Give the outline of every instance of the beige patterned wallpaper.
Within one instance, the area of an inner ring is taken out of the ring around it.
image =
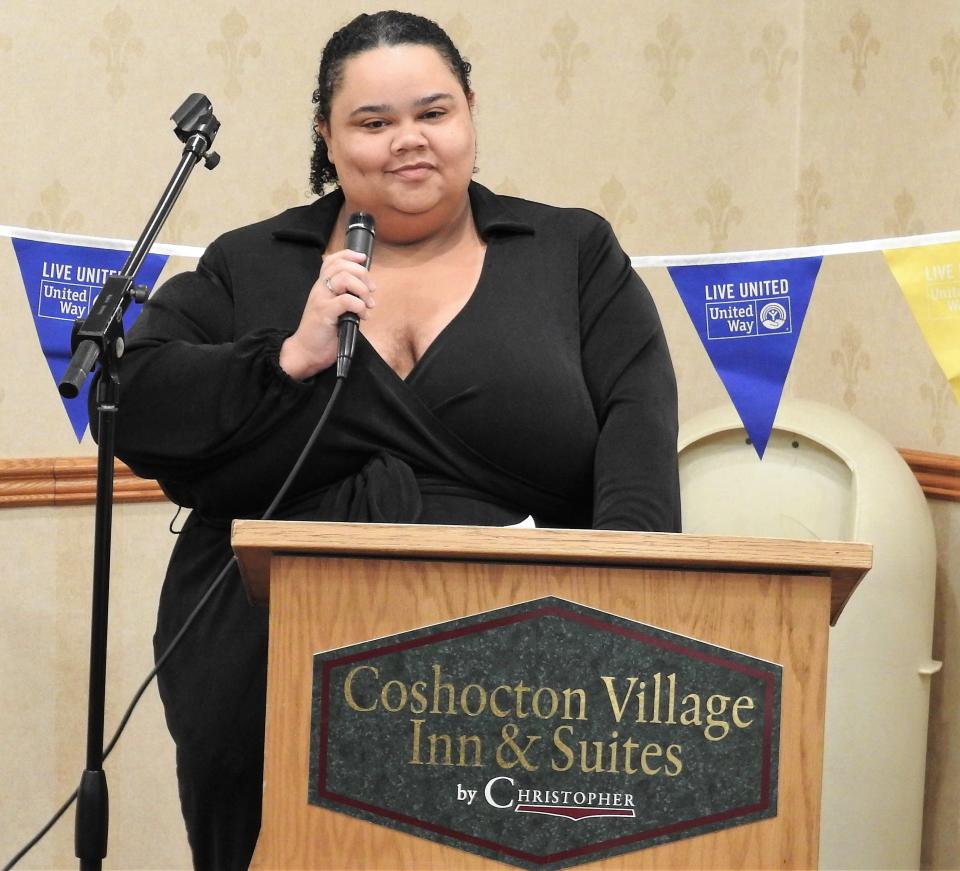
[[[643,255],[778,247],[960,229],[960,189],[954,178],[960,147],[960,5],[954,0],[489,0],[422,0],[405,6],[441,21],[474,64],[481,181],[502,192],[594,209],[610,218],[629,253]],[[198,168],[161,239],[201,246],[223,231],[309,199],[310,99],[319,52],[328,34],[370,3],[148,0],[5,0],[0,5],[0,75],[5,123],[0,128],[0,223],[122,238],[135,237],[180,155],[168,116],[192,90],[208,94],[223,125],[216,146],[224,160],[213,174]],[[5,859],[71,789],[82,762],[87,557],[92,511],[77,509],[0,511],[0,583],[6,605],[0,617],[1,806],[0,857]],[[898,446],[960,455],[960,411],[879,253],[825,260],[785,393],[847,409]],[[959,505],[933,504],[940,551],[934,655],[947,663],[934,679],[923,852],[925,868],[960,868],[960,679],[960,627]],[[0,243],[0,321],[6,328],[0,355],[7,376],[0,385],[0,456],[91,455],[92,441],[76,444],[36,342],[11,246]],[[154,698],[115,764],[117,817],[108,865],[117,868],[178,868],[186,861],[171,775],[172,755]],[[148,666],[154,599],[170,543],[166,505],[121,511],[124,545],[117,557],[111,720]],[[665,271],[642,271],[657,300],[675,358],[685,419],[727,400]],[[69,819],[22,867],[72,867]]]

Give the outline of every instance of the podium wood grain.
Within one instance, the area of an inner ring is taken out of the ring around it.
[[[633,565],[807,574],[828,574],[831,578],[831,623],[835,622],[863,574],[872,566],[872,546],[863,543],[589,530],[289,522],[234,521],[232,543],[241,561],[241,570],[252,600],[269,601],[270,561],[272,553],[289,552],[375,557],[509,561],[598,565]]]
[[[566,563],[555,553],[552,563],[512,562],[502,552],[494,559],[444,557],[427,559],[383,558],[370,553],[402,553],[406,530],[418,530],[421,543],[432,538],[430,528],[403,527],[399,549],[340,532],[340,548],[361,555],[315,555],[330,546],[323,544],[291,543],[290,530],[246,524],[246,531],[235,528],[235,542],[249,576],[265,569],[264,551],[269,552],[271,645],[268,672],[268,714],[263,823],[254,869],[466,869],[504,867],[498,862],[306,803],[313,653],[550,595],[559,597],[783,664],[778,817],[577,866],[597,869],[816,868],[817,861],[828,626],[838,575],[854,585],[869,565],[869,547],[859,546],[834,561],[833,578],[825,562],[817,575],[698,569],[607,564],[585,559],[582,547]],[[479,548],[476,531],[461,530],[469,554]],[[323,540],[336,524],[314,524]],[[643,547],[634,552],[634,561],[644,562]],[[504,530],[507,542],[523,530]],[[375,531],[393,542],[386,527]],[[299,550],[308,555],[282,554],[283,550]],[[696,542],[686,558],[695,561]]]

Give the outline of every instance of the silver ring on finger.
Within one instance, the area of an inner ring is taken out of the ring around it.
[[[336,292],[332,285],[331,281],[331,277],[328,276],[324,281],[324,284],[328,291],[336,296]]]

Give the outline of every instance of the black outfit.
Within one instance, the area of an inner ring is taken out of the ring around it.
[[[488,248],[474,295],[402,380],[361,336],[350,374],[324,433],[276,517],[298,519],[507,525],[532,515],[541,526],[677,531],[680,517],[676,454],[677,419],[675,379],[655,306],[606,222],[592,213],[497,196],[475,183],[468,190],[476,226]],[[272,499],[318,419],[335,381],[332,368],[300,383],[279,369],[279,347],[297,325],[343,199],[339,190],[309,205],[224,235],[209,247],[194,272],[176,276],[154,294],[131,331],[122,363],[118,453],[139,475],[157,478],[173,501],[194,508],[174,549],[161,598],[155,646],[161,652],[229,554],[228,526],[230,518],[260,515]],[[160,674],[160,689],[177,752],[181,799],[197,868],[243,868],[249,860],[259,827],[267,612],[249,606],[237,579],[226,581]]]

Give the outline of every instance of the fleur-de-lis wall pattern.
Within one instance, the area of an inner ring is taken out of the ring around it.
[[[863,341],[861,332],[853,322],[845,321],[841,328],[839,347],[833,350],[830,356],[831,363],[835,368],[843,386],[842,400],[850,410],[856,405],[861,374],[870,369],[871,361],[869,355],[862,350]]]
[[[580,29],[568,13],[554,24],[551,30],[552,40],[542,46],[541,54],[544,59],[553,61],[554,73],[557,81],[556,94],[561,103],[569,102],[572,94],[572,80],[577,62],[588,57],[590,53],[589,45],[577,39]]]
[[[916,217],[916,203],[912,195],[906,189],[902,189],[893,200],[893,217],[885,222],[884,228],[887,235],[893,237],[924,234],[924,223]]]
[[[54,230],[60,232],[80,232],[84,227],[84,221],[82,215],[77,211],[71,208],[71,195],[66,187],[56,179],[39,193],[40,209],[31,212],[28,217],[29,224],[33,227]]]
[[[942,37],[941,46],[941,54],[934,56],[930,62],[931,71],[939,81],[942,91],[942,104],[943,110],[948,117],[952,118],[957,106],[956,98],[958,83],[960,76],[960,39],[952,29]]]
[[[955,402],[955,398],[948,382],[944,379],[942,368],[934,361],[930,367],[928,380],[922,383],[919,388],[919,395],[930,407],[930,431],[937,446],[942,444],[946,435],[948,414]]]
[[[812,164],[804,169],[801,175],[797,199],[800,211],[799,218],[799,242],[803,245],[814,245],[818,240],[818,224],[821,212],[831,206],[831,197],[823,191],[823,180],[822,175],[818,167]]]
[[[224,94],[231,99],[238,97],[242,92],[242,78],[245,71],[246,63],[249,59],[259,58],[261,54],[261,45],[258,40],[245,38],[249,31],[249,24],[246,18],[235,9],[223,18],[220,24],[221,39],[211,41],[208,46],[208,51],[211,57],[219,58],[224,64],[226,79]]]
[[[760,42],[751,52],[749,60],[762,66],[763,74],[763,95],[769,104],[776,105],[780,99],[785,70],[789,66],[795,66],[799,58],[798,50],[787,44],[787,32],[783,25],[775,21],[766,25],[761,33]]]
[[[731,225],[741,223],[743,216],[741,209],[733,203],[733,192],[729,185],[722,181],[716,181],[708,187],[705,195],[706,205],[697,209],[695,215],[697,223],[706,225],[709,234],[711,251],[721,251],[727,239]]]
[[[848,26],[848,32],[843,35],[840,41],[840,48],[841,52],[850,54],[853,70],[852,87],[857,94],[863,93],[866,83],[866,72],[869,56],[878,54],[880,50],[880,43],[878,39],[871,35],[872,21],[861,9],[850,20]]]
[[[630,202],[628,198],[628,192],[618,177],[612,176],[600,187],[599,196],[602,206],[601,211],[614,227],[620,227],[635,222],[638,216],[638,212]]]
[[[134,20],[122,6],[118,6],[103,18],[102,33],[91,40],[90,47],[92,53],[103,58],[107,80],[107,91],[115,99],[120,98],[124,93],[131,60],[143,55],[145,48],[143,40],[133,33]]]
[[[669,103],[676,94],[678,79],[686,63],[692,59],[694,52],[684,37],[683,27],[673,16],[669,16],[657,26],[657,41],[648,43],[644,49],[645,58],[655,65],[657,75],[661,81],[659,93],[665,103]]]

